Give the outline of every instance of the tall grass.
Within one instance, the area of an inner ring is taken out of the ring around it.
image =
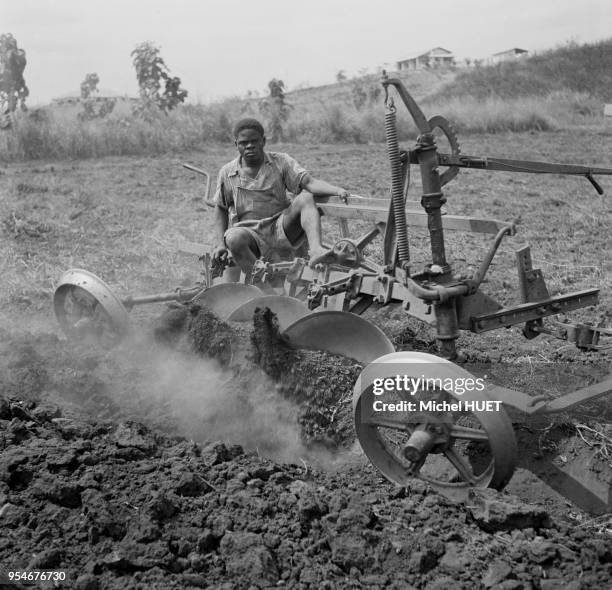
[[[483,133],[517,132],[534,130],[541,131],[550,131],[602,120],[602,104],[588,94],[565,91],[557,91],[544,96],[527,96],[510,99],[502,99],[498,97],[479,99],[473,97],[453,98],[445,100],[438,98],[426,102],[423,108],[429,113],[440,113],[453,122],[458,131],[470,133]]]
[[[550,131],[602,120],[602,104],[588,94],[558,91],[542,97],[528,96],[511,99],[502,99],[495,97],[480,99],[473,97],[453,98],[448,100],[437,98],[424,101],[420,106],[428,118],[436,114],[444,115],[460,133],[495,133],[531,131]],[[294,115],[288,124],[286,136],[291,142],[346,142],[359,143],[384,141],[384,107],[379,104],[358,110],[349,105],[327,105],[319,104],[317,108],[312,107]],[[398,105],[397,124],[399,139],[406,140],[414,137],[417,132],[413,122],[403,105]]]
[[[46,109],[33,118],[27,113],[17,113],[10,128],[0,131],[0,159],[6,161],[45,158],[87,158],[111,155],[145,155],[193,149],[207,143],[226,142],[231,139],[231,122],[237,110],[232,102],[208,106],[184,106],[166,115],[161,112],[151,114],[145,119],[133,115],[115,116],[87,121],[79,120],[74,113],[64,113],[59,109]]]
[[[198,149],[211,144],[227,144],[233,140],[231,133],[232,124],[239,116],[258,114],[247,110],[236,101],[209,106],[182,106],[166,116],[160,113],[146,120],[131,115],[90,121],[83,121],[51,112],[42,120],[34,120],[21,112],[15,119],[11,129],[0,131],[0,160],[9,161],[48,158],[56,159],[100,157],[110,155],[146,155]],[[531,130],[550,131],[601,119],[601,103],[587,94],[558,91],[542,97],[530,96],[504,100],[497,97],[482,99],[468,97],[445,99],[437,98],[424,101],[421,106],[426,115],[443,114],[462,133],[485,133],[518,132]],[[333,104],[315,103],[293,110],[284,128],[284,140],[295,143],[363,143],[384,141],[384,105],[375,103],[359,110],[350,104]],[[398,138],[403,141],[413,138],[417,132],[406,109],[400,103],[397,113]]]

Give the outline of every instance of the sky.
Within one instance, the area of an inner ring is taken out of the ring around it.
[[[28,105],[44,104],[56,97],[76,94],[87,73],[97,73],[100,79],[99,87],[121,95],[137,96],[137,83],[130,53],[140,42],[149,41],[160,47],[160,54],[173,76],[179,76],[191,102],[208,102],[232,96],[244,96],[249,90],[264,93],[269,79],[282,79],[287,89],[332,83],[340,69],[350,76],[390,65],[400,59],[439,46],[451,51],[459,60],[468,57],[476,60],[513,47],[539,52],[571,42],[588,43],[612,37],[612,0],[355,0],[169,0],[0,0],[0,33],[12,33],[21,49],[25,49],[28,62],[24,75],[30,91]]]

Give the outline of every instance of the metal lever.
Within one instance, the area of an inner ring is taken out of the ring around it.
[[[202,175],[206,177],[206,184],[204,197],[203,199],[206,205],[210,207],[215,207],[214,201],[209,199],[211,184],[211,178],[209,174],[205,171],[189,164],[183,162],[182,166],[187,169]]]
[[[381,81],[386,92],[389,85],[393,85],[411,115],[416,126],[422,134],[425,133],[431,133],[432,129],[427,119],[422,111],[413,98],[408,92],[401,81],[396,78],[388,78],[386,73],[383,69],[382,79]]]
[[[592,172],[588,172],[585,176],[591,183],[592,184],[599,195],[603,195],[605,193],[604,192],[601,186],[595,179],[591,173]]]

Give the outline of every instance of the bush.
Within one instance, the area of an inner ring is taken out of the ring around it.
[[[162,110],[151,111],[147,119],[131,114],[121,116],[114,113],[103,119],[85,120],[78,118],[75,113],[64,113],[59,109],[48,109],[45,117],[30,118],[27,113],[17,113],[12,128],[0,132],[0,159],[4,161],[45,158],[86,158],[110,155],[129,155],[162,153],[199,148],[206,144],[231,142],[231,122],[239,116],[239,111],[233,112],[224,103],[207,107],[195,106],[180,106],[166,115]]]

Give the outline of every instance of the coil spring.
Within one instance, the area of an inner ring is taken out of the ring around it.
[[[396,124],[396,113],[395,109],[392,105],[387,108],[385,115],[385,130],[387,149],[391,167],[391,181],[392,203],[395,223],[399,263],[409,262],[409,246],[405,214],[403,192],[403,182],[400,158]]]

